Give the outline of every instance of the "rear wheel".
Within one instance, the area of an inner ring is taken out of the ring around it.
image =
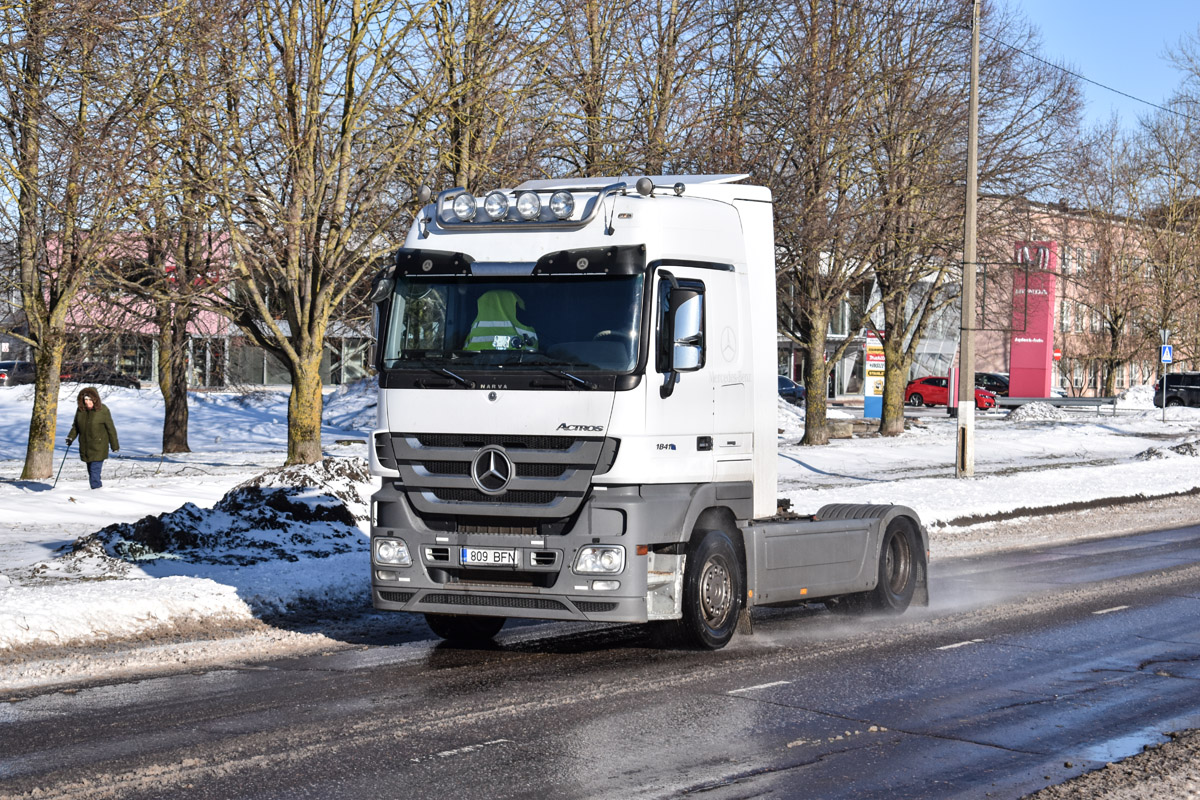
[[[905,611],[911,603],[916,587],[920,562],[919,544],[910,522],[903,518],[893,519],[885,531],[880,552],[876,587],[870,591],[841,597],[829,605],[832,611],[853,614],[875,612],[899,614]]]
[[[479,643],[491,640],[500,630],[506,622],[506,617],[475,616],[426,613],[425,617],[427,624],[436,635],[446,640],[465,643]]]
[[[922,406],[924,402],[923,396],[919,393],[913,392],[915,393],[911,394],[908,401],[909,405],[916,407]]]
[[[899,518],[890,522],[884,534],[880,552],[877,586],[867,596],[867,606],[875,610],[893,613],[900,613],[907,609],[912,599],[916,585],[919,558],[915,536],[907,519]]]
[[[683,616],[679,623],[680,631],[687,642],[706,649],[716,650],[725,646],[733,638],[744,597],[744,579],[737,550],[729,536],[721,530],[704,531],[688,552],[683,597]]]
[[[1183,405],[1183,401],[1177,397],[1171,397],[1167,399],[1166,404],[1169,407],[1178,407]]]

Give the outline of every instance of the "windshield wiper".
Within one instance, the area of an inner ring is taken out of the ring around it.
[[[598,389],[598,385],[592,382],[563,370],[538,365],[543,371],[568,380],[583,388],[590,390]]]
[[[475,389],[476,383],[459,375],[443,367],[430,363],[428,359],[421,359],[420,364],[430,371],[451,379],[459,383],[468,389]]]

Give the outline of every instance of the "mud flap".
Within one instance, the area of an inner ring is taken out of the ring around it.
[[[744,607],[740,610],[736,631],[740,635],[753,635],[753,627],[752,622],[751,611],[748,607]]]

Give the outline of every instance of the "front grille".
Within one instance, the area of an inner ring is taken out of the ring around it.
[[[590,488],[591,480],[605,447],[604,438],[559,436],[526,436],[509,434],[435,433],[390,434],[390,447],[398,464],[400,483],[419,514],[426,518],[453,515],[460,518],[485,515],[495,522],[509,519],[526,524],[536,520],[565,519],[577,512]],[[475,482],[474,465],[484,447],[498,448],[511,466],[509,479],[503,491],[493,495],[481,492]]]
[[[474,534],[509,534],[535,537],[539,535],[539,528],[532,526],[475,525],[460,524],[456,530],[461,533]]]
[[[396,603],[407,603],[414,596],[414,592],[379,591],[379,597],[384,601]]]
[[[516,465],[516,473],[518,477],[537,478],[557,478],[562,476],[566,471],[568,466],[555,464],[527,463],[520,463]]]
[[[431,461],[421,464],[430,475],[453,476],[469,476],[470,472],[470,462],[465,461],[461,462],[456,461],[442,462]]]
[[[532,505],[547,505],[552,503],[557,499],[558,495],[552,492],[528,491],[508,491],[501,495],[492,496],[473,489],[433,489],[432,494],[439,500],[449,503],[494,503]]]
[[[527,598],[485,595],[431,594],[424,597],[424,603],[443,605],[462,605],[488,607],[503,607],[525,609],[548,610],[565,610],[564,604],[553,600],[538,598]]]
[[[445,433],[417,434],[416,439],[423,447],[436,448],[467,448],[476,449],[491,445],[498,445],[508,449],[569,450],[576,442],[575,437],[549,436],[519,436]]]
[[[599,613],[617,610],[618,604],[614,602],[580,601],[575,601],[575,605],[581,612],[588,613]]]

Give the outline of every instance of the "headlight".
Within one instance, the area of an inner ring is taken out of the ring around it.
[[[553,193],[548,204],[555,217],[561,220],[569,218],[574,213],[575,203],[574,196],[569,192],[564,190]]]
[[[378,538],[374,542],[374,554],[376,563],[400,566],[411,566],[412,562],[410,554],[406,544],[402,539]]]
[[[493,191],[486,196],[484,204],[484,208],[487,215],[492,221],[503,219],[508,214],[509,202],[507,197],[503,192],[497,191]]]
[[[476,213],[476,198],[468,192],[465,192],[456,196],[453,201],[453,211],[455,215],[460,221],[467,222],[473,219]]]
[[[625,556],[624,548],[619,546],[605,546],[589,545],[580,550],[575,562],[574,571],[580,574],[618,574],[623,571]]]
[[[517,210],[520,216],[526,220],[536,220],[541,215],[541,204],[539,196],[533,192],[524,192],[518,197],[517,204]]]

